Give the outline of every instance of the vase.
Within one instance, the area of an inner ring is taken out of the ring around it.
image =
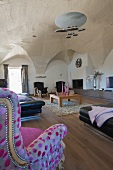
[[[70,94],[69,83],[67,81],[67,94],[69,95]]]
[[[66,88],[63,83],[62,81],[62,95],[65,95],[66,93]]]
[[[66,86],[64,86],[64,95],[66,95]]]
[[[62,96],[64,93],[64,86],[62,82]]]
[[[96,89],[96,77],[94,77],[94,85],[93,86],[95,91]]]

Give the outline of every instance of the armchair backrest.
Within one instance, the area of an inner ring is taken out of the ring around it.
[[[44,87],[44,83],[42,82],[34,82],[34,88],[36,88],[36,87],[40,90],[42,90]]]
[[[15,165],[22,167],[22,168],[27,166],[27,157],[26,150],[23,145],[23,141],[20,130],[21,124],[20,117],[21,109],[19,104],[17,95],[13,92],[9,90],[4,88],[0,88],[0,138],[0,169],[4,169],[4,168],[9,170],[12,169],[19,169],[15,167],[17,166]],[[26,156],[26,161],[25,159]]]
[[[64,87],[65,83],[64,81],[58,81],[57,83],[56,81],[56,86],[57,92],[62,92],[62,82]]]
[[[21,109],[18,98],[17,94],[5,88],[0,88],[0,170],[20,170],[24,169],[25,170],[37,170],[46,169],[51,170],[56,169],[57,166],[61,167],[60,163],[64,156],[63,152],[64,148],[64,144],[63,144],[62,140],[65,136],[67,134],[67,130],[66,126],[62,124],[58,124],[54,125],[47,129],[42,133],[42,132],[37,136],[39,134],[34,134],[38,137],[36,139],[32,138],[33,140],[28,146],[24,147],[25,141],[25,139],[23,143],[23,139],[21,133],[22,128],[21,127],[21,122],[20,118],[21,114]],[[31,137],[30,128],[26,132],[30,135],[30,139]],[[34,129],[31,134],[35,133]],[[29,139],[28,136],[27,139]]]

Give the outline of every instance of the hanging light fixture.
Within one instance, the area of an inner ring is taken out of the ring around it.
[[[73,26],[69,27],[71,26],[67,27],[67,29],[58,29],[54,31],[57,32],[67,32],[66,38],[71,38],[72,36],[76,37],[74,36],[78,36],[78,34],[74,32],[76,31],[80,32],[85,30],[85,28],[83,28],[81,29],[76,26]]]
[[[70,38],[78,36],[78,33],[76,32],[80,32],[85,31],[85,28],[81,28],[79,27],[85,23],[87,19],[85,15],[81,13],[77,12],[68,12],[70,13],[66,13],[56,18],[55,23],[59,28],[60,29],[55,30],[56,33],[60,33],[65,32],[68,34],[64,37],[66,38]]]

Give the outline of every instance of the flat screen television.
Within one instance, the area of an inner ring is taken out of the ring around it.
[[[106,79],[106,88],[113,88],[113,76],[107,76]]]

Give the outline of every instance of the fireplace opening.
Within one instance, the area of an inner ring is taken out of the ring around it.
[[[73,80],[72,81],[73,89],[83,89],[83,79],[75,79]]]

